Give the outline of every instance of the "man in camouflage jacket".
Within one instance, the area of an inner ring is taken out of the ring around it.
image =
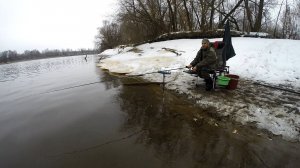
[[[202,78],[204,78],[206,85],[206,90],[208,91],[212,89],[213,87],[213,82],[209,74],[209,71],[216,68],[217,64],[217,58],[216,53],[213,47],[210,47],[210,44],[208,39],[203,39],[202,42],[202,46],[200,50],[198,51],[196,56],[192,62],[186,67],[191,68],[191,70],[195,73],[196,73]]]

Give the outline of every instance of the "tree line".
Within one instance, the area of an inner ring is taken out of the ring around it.
[[[245,33],[254,32],[265,32],[274,38],[300,39],[299,31],[300,13],[300,2],[292,0],[118,0],[119,8],[115,15],[111,21],[104,21],[102,27],[98,28],[98,33],[96,37],[96,46],[100,51],[117,46],[121,44],[130,44],[137,43],[153,39],[163,34],[174,32],[193,32],[198,31],[204,33],[211,30],[222,29],[226,21],[229,21],[232,29]],[[278,13],[274,16],[275,9],[279,9]]]
[[[8,50],[3,52],[0,52],[0,63],[5,63],[19,61],[30,60],[35,59],[39,59],[53,57],[72,56],[80,55],[95,54],[99,52],[99,51],[92,49],[87,49],[73,50],[69,49],[65,50],[56,50],[58,49],[50,50],[47,49],[41,52],[37,50],[27,50],[20,54],[15,51]]]

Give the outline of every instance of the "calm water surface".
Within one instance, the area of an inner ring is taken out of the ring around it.
[[[95,66],[97,59],[90,55],[86,62],[83,56],[56,58],[0,65],[0,168],[47,168],[66,167],[70,168],[85,167],[118,168],[148,168],[185,168],[208,167],[300,167],[300,144],[285,141],[278,137],[271,137],[262,135],[258,132],[211,118],[198,108],[187,102],[167,92],[163,94],[160,86],[152,86],[122,85],[132,81],[126,78],[122,79],[109,75]]]

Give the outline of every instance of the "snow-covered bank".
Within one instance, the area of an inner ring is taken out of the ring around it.
[[[266,129],[277,135],[282,135],[284,138],[292,140],[300,140],[300,96],[295,94],[291,96],[281,91],[273,90],[251,84],[251,81],[262,81],[274,85],[284,85],[299,90],[300,86],[300,51],[298,48],[300,45],[300,41],[292,40],[282,40],[251,38],[232,38],[234,48],[237,55],[226,62],[230,67],[230,72],[240,76],[240,83],[238,89],[233,91],[222,90],[217,90],[212,93],[208,93],[199,88],[195,88],[195,78],[178,70],[172,71],[172,74],[168,76],[167,81],[169,81],[166,87],[181,94],[185,94],[192,99],[196,99],[199,105],[203,107],[214,107],[217,114],[221,116],[229,116],[234,120],[245,124],[249,123],[254,124],[260,128]],[[110,57],[101,61],[99,65],[102,69],[107,69],[111,72],[119,73],[138,74],[153,72],[160,70],[179,68],[189,64],[195,56],[201,45],[201,39],[181,39],[140,45],[135,48],[131,47],[111,49],[103,52],[102,55],[107,55]],[[162,75],[157,73],[143,76],[146,79],[154,81],[162,81]],[[209,39],[212,41],[219,41],[222,39]]]

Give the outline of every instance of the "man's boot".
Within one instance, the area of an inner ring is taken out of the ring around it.
[[[205,79],[206,86],[205,90],[206,88],[206,91],[211,91],[213,88],[213,82],[211,78],[210,77]]]

